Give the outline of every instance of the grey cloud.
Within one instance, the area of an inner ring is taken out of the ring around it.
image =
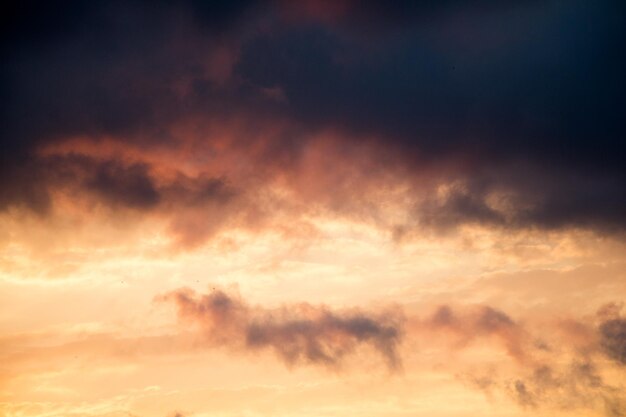
[[[397,311],[377,314],[355,310],[339,312],[333,311],[326,307],[303,304],[284,306],[278,309],[268,309],[250,306],[238,297],[219,290],[214,290],[208,294],[200,295],[188,290],[178,290],[165,295],[161,299],[174,302],[181,318],[200,324],[211,344],[252,351],[270,349],[288,365],[315,364],[333,368],[340,367],[344,358],[353,353],[359,346],[369,346],[383,358],[390,369],[396,369],[402,365],[397,350],[403,336],[402,317]]]
[[[626,365],[626,319],[617,318],[619,319],[614,319],[603,322],[599,327],[601,338],[601,346],[607,355],[622,365]]]

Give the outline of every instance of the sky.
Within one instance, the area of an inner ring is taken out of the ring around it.
[[[626,6],[618,0],[402,1],[357,0],[109,1],[24,1],[2,6],[0,48],[0,417],[407,417],[626,416],[626,44]]]

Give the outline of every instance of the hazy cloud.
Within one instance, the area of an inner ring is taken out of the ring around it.
[[[376,314],[359,311],[336,312],[322,306],[313,306],[306,304],[289,305],[276,309],[268,309],[250,306],[238,297],[219,290],[214,290],[207,294],[199,295],[190,290],[183,289],[161,296],[161,300],[174,302],[181,318],[201,325],[209,342],[214,345],[250,350],[270,349],[290,366],[305,363],[316,364],[332,367],[340,367],[344,357],[352,353],[360,346],[369,346],[381,355],[390,369],[397,369],[401,364],[397,349],[402,337],[402,316],[396,311]]]
[[[601,344],[607,355],[623,365],[626,365],[626,319],[613,319],[602,323],[599,328],[601,336]]]

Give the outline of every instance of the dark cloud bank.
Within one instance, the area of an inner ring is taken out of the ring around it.
[[[468,222],[496,227],[549,229],[573,227],[621,233],[626,225],[626,171],[624,167],[625,52],[625,10],[621,1],[600,1],[360,2],[312,2],[306,3],[245,1],[225,2],[134,2],[11,2],[3,16],[0,79],[1,108],[0,209],[25,205],[44,215],[51,205],[50,163],[35,150],[77,135],[97,142],[103,136],[149,148],[176,144],[169,128],[190,118],[204,118],[217,125],[234,117],[253,131],[258,123],[276,120],[287,121],[291,129],[273,138],[267,160],[297,159],[297,151],[315,132],[333,129],[354,146],[372,142],[396,155],[392,162],[413,169],[455,165],[453,171],[440,169],[438,181],[454,185],[446,197],[416,203],[417,226],[445,230]],[[107,202],[147,210],[162,200],[148,167],[103,165],[86,186]],[[493,208],[493,195],[498,195],[506,211]],[[61,171],[66,162],[58,161],[53,171]]]

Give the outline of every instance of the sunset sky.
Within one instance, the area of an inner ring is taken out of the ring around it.
[[[626,2],[616,0],[449,0],[403,1],[353,0],[195,1],[134,0],[9,1],[0,14],[0,417],[496,417],[626,417]]]

